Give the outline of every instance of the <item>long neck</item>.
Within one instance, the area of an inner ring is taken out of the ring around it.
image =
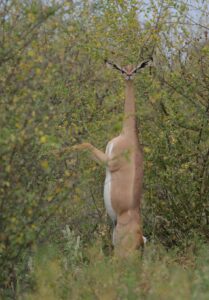
[[[136,129],[136,125],[135,108],[135,101],[134,88],[133,81],[131,80],[126,80],[125,83],[125,99],[124,112],[123,131],[125,134],[128,133],[135,133]]]

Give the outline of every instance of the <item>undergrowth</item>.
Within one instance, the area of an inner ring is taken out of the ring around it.
[[[177,300],[194,299],[208,299],[209,295],[209,253],[207,245],[198,240],[193,240],[186,249],[177,248],[170,250],[166,250],[162,245],[151,242],[147,245],[142,255],[138,253],[128,259],[120,260],[112,256],[105,256],[102,250],[102,245],[100,241],[91,246],[86,247],[82,245],[79,238],[67,228],[65,234],[66,242],[63,250],[58,247],[53,245],[41,248],[36,253],[32,258],[31,275],[35,283],[32,290],[20,297],[25,300],[37,300],[42,299],[46,300],[71,299],[90,299],[108,300],[121,299],[157,299],[166,300],[173,299]]]

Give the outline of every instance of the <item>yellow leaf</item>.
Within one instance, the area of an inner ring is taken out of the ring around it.
[[[37,68],[35,69],[36,75],[40,75],[41,73],[41,69],[39,68]]]
[[[28,212],[29,215],[32,215],[33,212],[31,208],[29,208],[27,212]]]
[[[151,151],[152,150],[148,147],[146,145],[143,149],[145,153],[150,153]]]
[[[47,197],[47,200],[48,202],[52,201],[53,197],[54,196],[50,195]]]
[[[6,167],[6,171],[9,173],[11,170],[11,165],[7,165]]]
[[[176,142],[176,138],[175,137],[171,135],[170,137],[171,139],[171,144],[175,144]]]
[[[43,144],[47,142],[47,137],[48,136],[44,135],[40,137],[40,142]]]
[[[34,57],[35,55],[35,51],[31,49],[31,50],[28,51],[28,55],[31,57]]]
[[[70,176],[71,175],[69,171],[67,170],[65,170],[65,176]]]
[[[40,163],[42,168],[46,170],[49,168],[49,165],[47,160],[42,160]]]
[[[30,22],[34,22],[36,19],[35,15],[33,13],[29,13],[28,15],[28,19]]]
[[[13,217],[9,220],[13,223],[16,223],[17,220],[16,217]]]

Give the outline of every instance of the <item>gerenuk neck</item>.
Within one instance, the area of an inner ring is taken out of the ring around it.
[[[124,112],[123,131],[124,134],[135,134],[136,132],[136,128],[135,103],[135,98],[133,81],[131,80],[126,80],[125,83],[125,99]]]

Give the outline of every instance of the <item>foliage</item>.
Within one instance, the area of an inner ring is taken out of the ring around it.
[[[208,278],[208,252],[206,247],[197,239],[198,245],[190,243],[190,248],[186,250],[186,254],[183,250],[180,254],[176,248],[168,253],[162,246],[152,243],[146,247],[143,257],[135,256],[131,257],[127,260],[118,260],[112,257],[104,257],[99,243],[92,247],[86,250],[88,263],[80,262],[75,267],[70,266],[65,270],[61,267],[63,258],[55,252],[52,258],[47,251],[41,254],[42,262],[35,260],[34,268],[33,272],[37,283],[36,290],[32,293],[25,294],[23,298],[28,300],[43,299],[113,299],[176,299],[180,300],[187,299],[207,299],[209,291]]]
[[[89,160],[87,153],[74,153],[67,150],[73,145],[82,141],[89,141],[99,148],[104,149],[107,141],[120,132],[123,109],[123,82],[118,74],[105,68],[103,59],[107,58],[121,64],[136,63],[147,57],[153,56],[153,67],[144,71],[135,78],[138,117],[141,141],[144,146],[145,169],[143,210],[145,234],[150,241],[160,242],[166,247],[187,247],[192,237],[198,234],[207,242],[209,235],[209,209],[208,205],[209,189],[209,131],[208,127],[209,107],[209,63],[208,22],[202,23],[208,12],[207,2],[203,8],[200,0],[191,8],[199,13],[200,20],[187,17],[191,6],[183,1],[122,1],[53,1],[5,0],[0,3],[0,140],[0,263],[2,270],[0,276],[0,292],[6,297],[15,297],[21,287],[29,284],[28,274],[29,270],[28,263],[34,248],[52,241],[57,243],[64,253],[66,266],[77,265],[84,259],[81,253],[93,240],[102,239],[103,252],[111,254],[110,227],[104,211],[102,196],[104,169]],[[72,243],[78,235],[82,241],[71,254]],[[102,262],[104,269],[108,269],[111,263]],[[66,237],[60,236],[62,230],[66,231]],[[88,271],[84,268],[82,276]]]

